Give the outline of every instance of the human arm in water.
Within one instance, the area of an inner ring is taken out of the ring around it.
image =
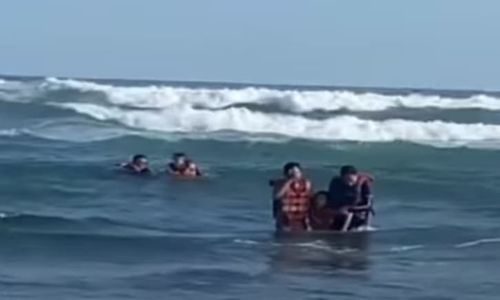
[[[175,165],[172,163],[168,163],[166,167],[166,172],[173,175],[174,173],[175,175],[178,171],[176,169]]]
[[[329,207],[340,213],[346,213],[349,211],[366,211],[371,209],[372,205],[372,193],[371,186],[368,182],[364,182],[361,186],[359,191],[348,191],[354,187],[350,188],[343,184],[340,178],[334,178],[330,183],[329,187],[328,196],[328,201]]]
[[[349,211],[354,212],[372,211],[373,197],[373,195],[371,185],[367,182],[365,182],[361,187],[360,193],[360,197],[359,202],[354,204],[353,206],[349,207]]]
[[[125,163],[116,164],[117,167],[122,171],[124,171],[130,174],[139,175],[155,175],[149,167],[144,168],[140,168],[129,162],[123,162]]]

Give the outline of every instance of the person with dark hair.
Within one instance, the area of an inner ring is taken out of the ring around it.
[[[151,175],[152,173],[150,169],[149,168],[149,164],[146,156],[142,154],[137,154],[132,157],[132,158],[130,162],[125,163],[121,165],[122,169],[132,174],[141,175]]]
[[[303,231],[309,229],[309,223],[308,216],[310,204],[310,199],[312,192],[312,185],[310,181],[304,177],[300,164],[295,162],[288,162],[283,168],[283,172],[284,178],[271,182],[273,189],[273,214],[275,218],[277,230],[284,231]]]
[[[350,165],[341,166],[340,174],[332,179],[329,186],[328,197],[328,206],[336,212],[340,216],[336,221],[334,226],[336,230],[346,231],[356,229],[363,226],[369,225],[370,218],[373,211],[372,207],[373,197],[372,191],[373,177],[367,174],[359,173],[355,167]]]
[[[186,154],[181,152],[177,152],[172,155],[172,161],[168,165],[167,169],[170,174],[180,177],[187,178],[193,178],[200,177],[202,174],[198,167],[192,160],[188,158]]]
[[[319,191],[312,197],[309,217],[311,229],[318,231],[327,231],[333,229],[335,213],[332,209],[328,207],[328,192],[324,191]]]

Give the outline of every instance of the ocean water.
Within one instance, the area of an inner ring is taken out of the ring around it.
[[[500,291],[500,167],[500,94],[487,92],[371,89],[160,82],[3,77],[0,84],[0,299],[402,299],[498,299]],[[349,163],[376,176],[376,215],[373,232],[347,234],[279,236],[274,235],[268,179],[279,176],[282,165],[289,160],[300,161],[317,189],[324,189],[341,164]],[[188,151],[208,175],[201,181],[177,181],[161,173],[171,152]],[[139,178],[117,172],[115,165],[140,152],[148,155],[157,174],[152,178]]]

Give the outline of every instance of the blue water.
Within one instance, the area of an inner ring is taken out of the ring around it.
[[[0,83],[0,282],[0,299],[403,299],[498,299],[500,276],[500,193],[499,144],[500,100],[498,94],[476,92],[336,89],[350,93],[340,107],[320,109],[308,107],[318,94],[303,96],[306,91],[325,91],[328,103],[336,101],[335,89],[295,87],[267,87],[273,94],[260,90],[249,91],[245,85],[116,81],[93,81],[5,77]],[[274,235],[268,179],[279,175],[282,164],[290,160],[300,161],[317,189],[323,189],[342,163],[351,163],[375,175],[376,211],[375,231],[342,235],[309,234],[284,237]],[[171,152],[188,151],[208,175],[201,181],[177,181],[162,173]],[[115,165],[140,152],[147,154],[157,174],[151,178],[138,178],[117,172]],[[432,97],[435,104],[416,108],[404,101],[427,101]],[[294,98],[277,92],[292,90],[300,94]],[[395,106],[370,109],[391,102],[396,95]],[[207,88],[208,94],[196,93]],[[330,128],[328,122],[338,124]]]

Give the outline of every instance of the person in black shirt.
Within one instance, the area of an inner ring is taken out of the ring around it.
[[[328,194],[328,206],[332,209],[340,216],[337,220],[335,225],[335,229],[344,231],[354,229],[368,225],[372,211],[372,198],[373,198],[371,185],[374,179],[370,176],[365,174],[360,174],[354,166],[347,165],[341,168],[339,176],[334,177],[330,182]]]
[[[130,173],[130,174],[139,175],[151,175],[152,173],[149,167],[148,161],[146,156],[142,154],[138,154],[134,155],[131,161],[127,163],[125,163],[121,165],[122,169]]]

